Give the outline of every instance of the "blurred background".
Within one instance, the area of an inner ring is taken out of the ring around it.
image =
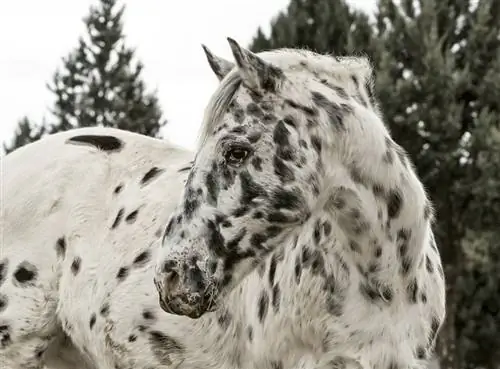
[[[256,52],[277,47],[302,47],[323,53],[365,55],[371,58],[375,69],[376,90],[385,120],[395,140],[407,150],[436,207],[437,215],[435,230],[444,264],[447,281],[447,319],[439,336],[434,366],[446,369],[500,369],[500,0],[201,0],[197,1],[119,0],[19,0],[0,2],[0,92],[1,110],[0,134],[4,153],[8,153],[47,134],[84,126],[110,126],[170,140],[185,147],[193,148],[205,105],[218,83],[207,63],[201,47],[202,42],[218,55],[231,59],[226,37],[231,37]]]

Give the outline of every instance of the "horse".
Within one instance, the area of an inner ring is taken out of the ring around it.
[[[383,125],[369,83],[371,70],[367,61],[359,58],[336,58],[296,49],[284,49],[254,54],[229,39],[237,65],[214,55],[204,46],[208,63],[221,82],[207,106],[196,153],[168,142],[110,128],[84,128],[51,135],[3,157],[0,268],[0,362],[9,369],[154,369],[249,368],[280,369],[424,367],[444,317],[444,280],[439,254],[432,235],[432,206],[404,151],[392,140]]]
[[[373,69],[366,57],[334,57],[297,49],[273,50],[256,54],[227,38],[235,63],[218,57],[205,47],[208,61],[221,83],[206,107],[195,158],[179,203],[167,221],[155,267],[154,279],[161,307],[165,312],[197,320],[221,312],[225,324],[222,347],[231,347],[236,365],[264,368],[423,368],[434,347],[436,337],[445,316],[445,286],[443,269],[432,229],[433,207],[407,153],[390,135],[373,91]]]

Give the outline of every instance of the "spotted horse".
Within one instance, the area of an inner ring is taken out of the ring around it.
[[[196,154],[170,143],[111,128],[83,128],[55,134],[21,148],[2,158],[0,277],[0,362],[6,369],[214,369],[419,368],[425,366],[444,317],[444,289],[441,263],[431,232],[432,207],[403,150],[390,137],[381,120],[370,86],[371,71],[367,60],[355,58],[334,58],[300,50],[276,50],[255,55],[230,40],[236,64],[219,58],[205,48],[209,64],[221,83],[207,107]]]
[[[168,313],[205,321],[217,316],[223,331],[208,347],[240,368],[308,368],[416,369],[425,367],[445,315],[445,292],[443,271],[432,231],[432,206],[407,154],[392,138],[384,123],[373,92],[372,67],[367,59],[355,57],[334,57],[296,49],[281,49],[255,54],[228,39],[236,63],[222,59],[205,48],[209,63],[221,82],[207,106],[195,158],[178,205],[167,222],[155,268],[154,277],[162,309]]]

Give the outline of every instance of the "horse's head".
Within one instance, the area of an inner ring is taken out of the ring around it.
[[[205,48],[210,66],[222,82],[206,109],[200,144],[177,211],[172,215],[166,227],[156,269],[155,282],[160,295],[160,303],[165,311],[194,318],[215,309],[218,301],[236,285],[288,236],[308,219],[316,204],[325,181],[325,155],[334,160],[339,151],[326,146],[326,142],[335,142],[330,138],[344,129],[343,118],[352,108],[340,99],[331,101],[328,97],[334,92],[327,79],[313,73],[308,69],[307,60],[314,64],[317,54],[287,50],[256,55],[229,39],[236,65],[217,57]],[[346,92],[339,87],[336,92],[343,99]],[[331,62],[333,58],[321,56]]]

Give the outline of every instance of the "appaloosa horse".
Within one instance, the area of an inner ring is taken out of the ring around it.
[[[19,149],[2,159],[0,278],[0,362],[9,369],[72,368],[118,369],[224,369],[423,368],[444,317],[444,285],[440,259],[431,231],[432,207],[403,150],[391,138],[383,124],[371,90],[371,70],[367,60],[356,58],[334,58],[300,50],[278,50],[254,55],[230,40],[236,64],[223,60],[205,49],[210,65],[222,82],[207,106],[197,155],[166,142],[110,128],[86,128],[53,135]]]

